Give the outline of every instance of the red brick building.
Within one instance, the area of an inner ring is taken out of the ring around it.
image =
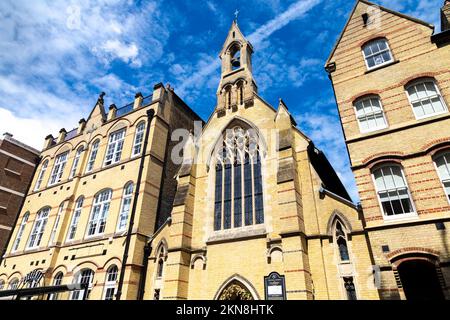
[[[16,217],[21,207],[22,203],[34,174],[35,167],[39,160],[39,151],[24,144],[12,138],[12,134],[5,133],[0,141],[0,253],[2,254],[10,236],[11,230],[15,223]]]

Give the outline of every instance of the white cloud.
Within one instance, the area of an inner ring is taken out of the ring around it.
[[[0,107],[1,130],[0,135],[6,132],[13,133],[14,138],[25,143],[30,146],[35,148],[38,150],[42,150],[45,138],[49,133],[53,132],[54,136],[66,123],[65,119],[59,121],[51,117],[29,118],[22,118],[15,115],[10,111]]]
[[[133,98],[138,89],[110,72],[108,63],[114,60],[121,61],[128,67],[136,67],[145,63],[149,68],[160,59],[163,54],[165,45],[170,34],[159,12],[158,0],[149,0],[138,8],[129,0],[101,0],[97,1],[81,0],[73,4],[57,1],[4,0],[0,2],[0,96],[0,106],[2,113],[0,120],[0,132],[9,131],[17,138],[24,137],[24,142],[40,148],[44,137],[52,132],[55,136],[63,125],[69,130],[77,125],[79,119],[87,116],[94,104],[100,91],[105,91],[108,99],[117,99],[121,101],[109,101],[118,105]],[[36,127],[35,133],[30,132]]]
[[[322,1],[320,0],[302,0],[294,3],[285,11],[259,28],[249,36],[249,40],[255,45],[257,45],[261,42],[268,38],[270,35],[286,26],[292,21],[298,19],[302,17],[310,10]]]
[[[116,39],[112,40],[108,40],[104,43],[98,48],[97,47],[93,48],[93,52],[95,53],[107,63],[116,58],[120,59],[126,63],[131,63],[135,67],[139,67],[143,64],[138,57],[139,51],[138,46],[134,43],[126,44]]]

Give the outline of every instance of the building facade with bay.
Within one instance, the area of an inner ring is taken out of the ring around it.
[[[434,32],[434,25],[362,0],[357,2],[343,31],[326,65],[335,90],[338,108],[364,214],[365,226],[375,265],[380,268],[380,298],[385,299],[450,299],[450,238],[447,230],[450,226],[450,116],[449,112],[450,100],[450,1],[444,1],[441,13],[442,24],[440,32]]]

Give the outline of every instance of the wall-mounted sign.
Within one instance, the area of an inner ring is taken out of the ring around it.
[[[286,300],[286,295],[285,276],[281,275],[276,272],[272,272],[267,276],[264,277],[265,291],[265,299],[268,300]]]

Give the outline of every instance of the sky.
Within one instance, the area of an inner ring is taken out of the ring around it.
[[[233,20],[235,11],[239,10],[238,25],[254,46],[253,71],[260,95],[277,108],[279,97],[283,99],[303,132],[313,140],[318,148],[323,150],[355,201],[358,197],[345,146],[330,82],[323,66],[355,3],[353,0],[328,1],[324,0],[189,0],[150,0],[146,1],[112,0],[89,1],[1,0],[0,6],[0,133],[9,132],[16,138],[38,149],[42,148],[45,136],[52,133],[55,137],[63,126],[68,131],[77,126],[79,119],[86,118],[96,102],[100,92],[105,91],[105,107],[113,103],[120,107],[133,100],[135,93],[150,94],[155,83],[170,84],[184,101],[206,121],[214,109],[220,74],[219,54]],[[439,30],[439,10],[444,0],[379,0],[373,2],[432,23]]]

